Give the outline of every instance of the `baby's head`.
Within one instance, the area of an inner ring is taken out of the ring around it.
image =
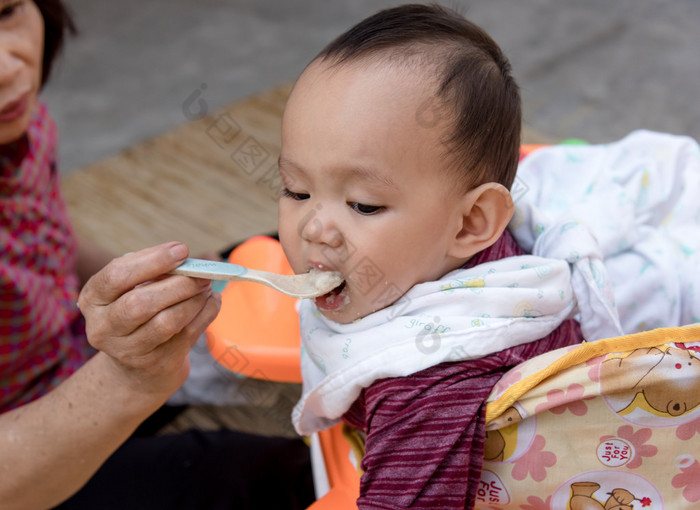
[[[455,13],[436,6],[411,5],[386,10],[364,20],[329,44],[300,76],[290,96],[283,119],[280,170],[285,190],[280,200],[279,233],[286,254],[296,273],[315,268],[341,271],[347,281],[343,288],[315,301],[322,313],[337,322],[350,322],[391,304],[415,284],[440,278],[498,239],[512,215],[513,205],[508,189],[514,179],[518,158],[521,119],[519,91],[510,74],[509,64],[494,41],[482,30]]]
[[[16,141],[23,135],[29,123],[30,116],[39,91],[48,78],[55,58],[60,50],[66,30],[75,30],[71,19],[60,0],[28,0],[16,1],[0,0],[0,145]]]

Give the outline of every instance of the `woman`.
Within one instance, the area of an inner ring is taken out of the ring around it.
[[[210,282],[179,276],[164,276],[188,257],[188,247],[178,242],[167,243],[112,260],[101,250],[75,240],[58,187],[55,125],[37,96],[49,77],[51,66],[72,23],[60,0],[0,0],[0,311],[0,500],[4,509],[50,508],[65,501],[60,508],[198,508],[264,507],[269,491],[260,492],[260,487],[279,482],[286,488],[275,495],[289,508],[308,505],[308,460],[301,441],[269,439],[226,431],[204,433],[195,431],[175,436],[133,437],[136,428],[157,410],[186,379],[189,371],[188,351],[219,311],[220,297],[211,291]],[[267,462],[279,455],[296,459],[282,467]]]

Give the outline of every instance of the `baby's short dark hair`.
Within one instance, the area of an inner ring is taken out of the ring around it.
[[[44,29],[45,33],[41,83],[42,87],[47,82],[50,75],[53,64],[63,45],[66,32],[75,33],[76,29],[74,23],[70,14],[60,0],[34,0],[44,20]]]
[[[456,12],[437,5],[410,4],[384,10],[362,21],[339,36],[322,50],[315,60],[329,61],[336,65],[371,57],[399,63],[417,57],[420,63],[434,68],[438,83],[435,93],[435,105],[426,104],[423,112],[418,111],[416,115],[426,115],[423,122],[431,122],[427,110],[438,115],[450,112],[451,132],[444,138],[452,166],[459,170],[459,178],[469,188],[488,182],[498,182],[509,188],[514,180],[519,156],[521,121],[521,102],[519,88],[511,74],[510,63],[494,40],[482,29]]]

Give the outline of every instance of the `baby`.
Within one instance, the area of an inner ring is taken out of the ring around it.
[[[514,211],[509,189],[515,177],[519,156],[521,109],[518,87],[511,75],[509,63],[495,42],[481,29],[455,12],[436,6],[408,5],[378,12],[335,39],[307,66],[295,85],[284,113],[279,167],[284,189],[279,205],[279,236],[288,260],[297,274],[316,268],[342,272],[346,283],[323,297],[301,302],[300,319],[303,343],[302,366],[305,390],[292,418],[299,433],[308,434],[342,420],[366,434],[359,508],[472,508],[480,476],[485,432],[483,403],[499,377],[511,367],[542,352],[582,341],[578,323],[570,319],[574,305],[566,262],[525,255],[505,229]]]

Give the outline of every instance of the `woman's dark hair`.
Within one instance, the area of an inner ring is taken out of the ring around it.
[[[521,102],[519,88],[512,76],[510,63],[495,42],[485,31],[456,12],[437,5],[410,4],[381,11],[354,26],[334,40],[320,52],[316,59],[328,60],[335,65],[368,57],[399,63],[417,58],[421,64],[436,71],[438,84],[435,94],[435,108],[426,104],[432,111],[448,112],[453,125],[451,132],[445,139],[453,165],[459,169],[461,181],[470,187],[486,182],[498,182],[509,188],[514,180],[519,157],[521,122]]]
[[[42,69],[42,79],[41,86],[43,87],[48,80],[51,72],[52,66],[63,45],[65,36],[68,31],[73,34],[77,31],[71,15],[60,0],[34,0],[43,17],[45,29],[45,36]]]

